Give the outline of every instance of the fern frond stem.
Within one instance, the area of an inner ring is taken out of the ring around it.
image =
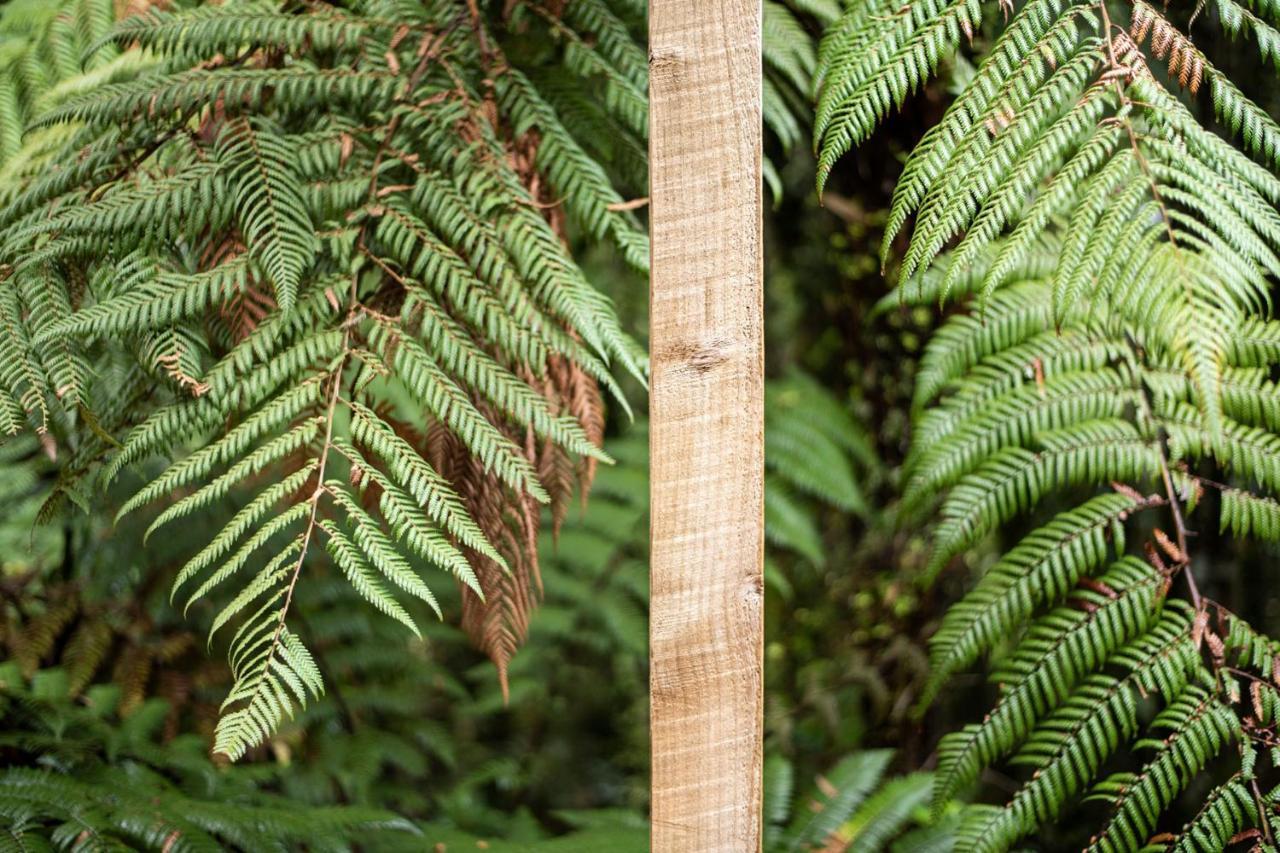
[[[1256,775],[1250,779],[1250,786],[1255,802],[1265,839],[1268,845],[1273,844],[1274,839],[1270,823],[1270,818],[1266,804],[1258,784]]]
[[[1113,26],[1107,7],[1107,0],[1098,0],[1098,6],[1103,23],[1104,30],[1110,66],[1114,70],[1124,67],[1119,62],[1115,51],[1114,42],[1111,35]],[[1116,87],[1119,88],[1118,82]]]
[[[170,141],[180,134],[187,132],[191,120],[204,106],[203,102],[197,102],[185,111],[180,120],[176,122],[166,131],[160,134],[129,162],[123,166],[107,181],[106,186],[115,184],[134,172],[147,160],[154,155]],[[255,52],[249,51],[223,63],[221,67],[234,68],[244,64]]]
[[[369,259],[394,281],[403,287],[408,288],[410,283],[391,267],[376,253],[369,250],[362,240],[358,243],[358,251]],[[361,304],[356,308],[376,320],[396,323],[397,319]]]
[[[307,524],[302,538],[300,551],[289,580],[275,630],[263,666],[263,675],[269,672],[284,628],[291,603],[309,548],[310,541],[317,526],[319,501],[325,491],[326,465],[332,447],[333,427],[342,384],[342,374],[350,350],[351,322],[344,323],[343,354],[332,374],[332,389],[327,403],[325,432],[316,473],[318,485],[309,500],[311,504]],[[352,275],[351,299],[354,304],[358,276]]]
[[[358,465],[363,464],[363,461],[350,453],[340,445],[334,445],[333,450],[353,464]]]
[[[1166,446],[1169,438],[1162,428],[1154,441],[1159,464],[1161,479],[1173,520],[1177,545],[1185,560],[1188,553],[1188,531],[1182,506],[1171,475]],[[1157,423],[1147,388],[1140,379],[1136,383],[1138,392],[1135,396],[1141,405],[1143,421],[1149,429]],[[1190,561],[1183,562],[1181,570],[1187,581],[1188,593],[1193,607],[1199,613],[1205,606],[1190,566]],[[1136,359],[1136,342],[1126,333],[1129,358],[1132,367]]]
[[[1149,163],[1140,146],[1137,133],[1127,117],[1121,120],[1125,130],[1129,138],[1136,162],[1146,178],[1151,191],[1152,197],[1158,208],[1170,243],[1175,249],[1179,249],[1176,233],[1172,225],[1172,220],[1165,202],[1159,191],[1158,185],[1151,171]],[[1179,253],[1179,265],[1185,270]]]
[[[357,306],[357,310],[379,323],[393,327],[398,322],[398,318],[361,304]],[[373,260],[394,280],[398,283],[407,286],[408,282],[392,270],[379,258],[362,248],[362,253]]]
[[[1162,481],[1168,499],[1171,515],[1174,522],[1176,538],[1179,550],[1184,557],[1188,554],[1188,533],[1182,508],[1171,476],[1165,447],[1168,436],[1163,436],[1156,442],[1157,456],[1159,461]],[[1186,579],[1191,602],[1197,613],[1204,608],[1203,599],[1197,585],[1188,559],[1183,565],[1181,570]]]
[[[1178,248],[1177,240],[1168,211],[1138,140],[1138,134],[1127,117],[1118,117],[1128,137],[1137,162],[1148,181],[1153,198],[1159,209],[1171,245]],[[1107,0],[1099,0],[1098,4],[1103,22],[1106,43],[1112,71],[1124,71],[1127,75],[1132,76],[1133,68],[1120,63],[1116,54],[1112,35],[1113,25],[1107,7]],[[1119,78],[1111,80],[1123,105],[1133,104],[1131,100],[1120,84]],[[1178,255],[1180,264],[1182,258]]]
[[[493,55],[485,27],[483,25],[477,0],[466,0],[467,9],[473,26],[475,30],[482,61],[486,68],[490,66]]]
[[[1189,298],[1191,294],[1190,281],[1182,253],[1168,208],[1160,192],[1159,187],[1139,142],[1139,134],[1127,116],[1117,118],[1127,135],[1138,166],[1146,178],[1153,200],[1156,205],[1165,228],[1169,243],[1173,250]],[[1107,26],[1107,43],[1113,65],[1116,61],[1110,23],[1106,7],[1106,0],[1098,0]],[[1122,104],[1133,104],[1128,95],[1120,85],[1119,81],[1115,79],[1114,84]],[[1180,517],[1180,512],[1175,508],[1174,513],[1176,517]],[[1180,542],[1183,552],[1186,553],[1184,542]]]
[[[1193,474],[1183,471],[1189,479],[1194,481],[1199,485],[1211,488],[1220,492],[1236,491],[1237,487],[1232,486],[1226,483],[1211,479],[1199,474]]]
[[[1251,681],[1256,681],[1264,685],[1270,686],[1273,682],[1268,679],[1242,669],[1226,664],[1218,664],[1215,669],[1223,670]]]
[[[371,205],[378,199],[378,183],[381,172],[381,164],[390,143],[398,131],[404,113],[396,112],[385,127],[385,131],[376,152],[372,169],[368,199]],[[433,37],[430,31],[423,36],[419,61],[410,74],[404,92],[409,93],[415,91],[432,60],[436,58],[437,51],[426,42]],[[360,244],[363,249],[364,230],[362,227]],[[481,45],[483,45],[484,33],[480,32]]]
[[[1183,512],[1172,479],[1165,449],[1165,439],[1156,443],[1160,465],[1162,482],[1168,497],[1170,510],[1174,521],[1177,541],[1178,546],[1183,555],[1187,555],[1187,543],[1188,533]],[[1194,580],[1188,571],[1188,578],[1193,604],[1198,611],[1201,606],[1201,599]]]
[[[542,202],[532,199],[518,199],[517,203],[539,210],[547,210],[559,207],[565,202],[566,198],[562,197],[548,202]]]

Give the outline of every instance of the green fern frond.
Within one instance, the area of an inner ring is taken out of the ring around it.
[[[1089,846],[1091,851],[1109,851],[1128,850],[1140,847],[1151,834],[1162,812],[1182,790],[1187,780],[1193,777],[1228,743],[1239,740],[1241,734],[1239,722],[1234,713],[1211,693],[1195,685],[1188,685],[1184,693],[1167,706],[1150,724],[1149,731],[1168,731],[1165,738],[1138,742],[1156,751],[1155,756],[1138,774],[1117,774],[1098,784],[1094,796],[1112,801],[1115,813],[1101,835]]]
[[[1113,806],[1090,850],[1217,850],[1271,831],[1271,798],[1257,784],[1254,749],[1268,745],[1256,728],[1274,715],[1275,644],[1202,594],[1195,575],[1213,568],[1194,553],[1195,514],[1212,513],[1225,535],[1276,539],[1280,406],[1273,377],[1280,358],[1272,294],[1280,269],[1280,125],[1197,46],[1191,30],[1221,25],[1225,38],[1246,41],[1274,75],[1280,41],[1276,3],[1215,1],[1212,15],[1153,4],[1030,0],[1024,3],[852,3],[829,28],[818,53],[818,188],[837,159],[862,140],[950,57],[971,47],[977,65],[943,115],[908,158],[892,199],[882,252],[885,268],[901,231],[911,229],[895,292],[878,305],[955,303],[958,307],[932,336],[919,362],[904,507],[917,518],[936,506],[926,581],[970,547],[1027,514],[1033,523],[944,619],[930,646],[934,672],[922,701],[933,702],[950,676],[988,655],[1001,696],[983,721],[944,736],[936,792],[940,801],[974,786],[988,768],[1004,767],[1020,786],[999,804],[969,806],[957,832],[957,851],[1010,850],[1085,799]],[[1204,796],[1199,814],[1178,832],[1165,833],[1178,801]],[[1135,749],[1148,753],[1137,772],[1112,772],[1111,757]],[[1211,128],[1180,88],[1204,98],[1219,126]]]
[[[216,598],[211,639],[226,637],[235,680],[214,745],[234,759],[260,744],[322,691],[318,673],[291,622],[293,595],[331,564],[372,608],[420,631],[408,601],[443,610],[425,576],[428,565],[443,569],[466,589],[469,612],[524,613],[534,600],[509,600],[535,566],[539,503],[551,503],[557,527],[574,489],[586,489],[602,452],[603,387],[626,409],[615,368],[645,381],[646,357],[575,259],[573,237],[610,244],[634,269],[647,269],[648,239],[624,200],[634,192],[601,149],[643,156],[647,126],[645,49],[633,37],[634,16],[607,2],[585,2],[559,16],[531,3],[477,14],[455,2],[290,5],[264,1],[156,7],[112,25],[110,1],[66,0],[68,15],[32,16],[20,54],[0,56],[0,142],[0,425],[5,434],[40,431],[52,453],[67,448],[57,495],[88,505],[87,491],[125,476],[140,477],[120,515],[160,504],[147,533],[204,515],[216,525],[207,542],[194,542],[174,581],[189,607]],[[588,84],[600,98],[573,99],[573,117],[545,80]],[[795,27],[784,30],[789,52],[788,78],[806,67]],[[602,125],[615,129],[607,147],[582,131]],[[519,48],[526,36],[547,39],[534,56]],[[118,393],[107,387],[124,365],[129,381]],[[839,497],[849,503],[856,488],[841,480]]]
[[[1083,577],[1105,564],[1109,554],[1122,554],[1125,546],[1124,522],[1133,514],[1160,505],[1159,498],[1145,499],[1113,493],[1100,495],[1071,510],[1058,514],[1052,521],[1028,535],[986,572],[971,592],[948,611],[939,629],[930,640],[932,656],[930,681],[924,695],[929,701],[952,674],[967,666],[1008,637],[1038,609],[1065,597]]]
[[[283,626],[284,611],[270,606],[275,602],[268,602],[267,606],[248,620],[232,642],[230,661],[234,683],[222,707],[223,711],[215,736],[213,750],[234,760],[240,758],[248,748],[265,740],[299,707],[323,691],[322,676],[308,651],[296,637]]]
[[[1066,798],[1081,791],[1111,754],[1138,731],[1137,704],[1141,693],[1158,692],[1170,702],[1183,691],[1195,669],[1194,650],[1188,635],[1190,620],[1184,610],[1172,611],[1148,633],[1120,649],[1113,659],[1129,671],[1122,677],[1095,674],[1086,678],[1057,709],[1042,720],[1012,762],[1033,767],[1037,772],[1003,809],[980,813],[960,828],[964,849],[1003,850],[1034,831],[1039,824],[1058,815]]]
[[[924,78],[935,70],[944,55],[954,50],[964,32],[974,32],[982,22],[981,4],[975,0],[928,0],[895,9],[890,3],[874,2],[854,5],[824,37],[819,52],[819,96],[814,136],[822,142],[818,163],[818,185],[820,189],[835,161],[868,136],[875,124],[924,82]]]
[[[1133,558],[1125,558],[1089,585],[1106,593],[1085,587],[1070,591],[1070,606],[1060,607],[1036,619],[1007,659],[1002,660],[990,678],[1001,686],[1001,697],[982,723],[946,736],[939,748],[940,758],[934,800],[947,801],[969,787],[983,768],[995,764],[1025,740],[1034,722],[1067,698],[1086,675],[1099,669],[1119,647],[1143,634],[1156,618],[1168,582],[1148,565]]]
[[[316,250],[313,226],[291,167],[291,146],[288,140],[265,128],[255,126],[247,120],[228,123],[215,149],[220,169],[225,171],[235,203],[240,232],[248,244],[252,254],[266,272],[275,288],[277,300],[283,310],[288,311],[296,301],[302,276],[314,261]]]
[[[826,775],[831,793],[823,797],[818,808],[806,817],[802,813],[787,831],[783,848],[791,853],[808,849],[822,843],[836,831],[872,793],[881,781],[892,755],[889,750],[859,752],[846,758]]]
[[[302,16],[281,13],[280,4],[271,0],[251,0],[239,3],[231,11],[205,6],[177,13],[154,8],[116,22],[90,51],[105,43],[114,43],[124,48],[137,44],[162,54],[176,65],[191,65],[220,53],[230,55],[250,47],[267,47],[282,43],[296,44],[308,39],[317,49],[329,51],[356,42],[378,27],[389,27],[391,23],[342,14],[336,9],[325,10],[322,15]]]
[[[1206,853],[1223,849],[1245,825],[1257,824],[1259,817],[1256,802],[1243,779],[1233,778],[1209,794],[1195,819],[1183,827],[1172,850],[1176,853]]]
[[[819,777],[817,791],[794,798],[795,770],[789,761],[777,755],[767,756],[765,766],[764,850],[768,853],[812,850],[827,845],[874,853],[898,849],[913,838],[914,833],[903,834],[909,827],[921,824],[920,810],[927,797],[930,781],[929,773],[917,773],[885,779],[885,770],[892,753],[882,750],[856,753],[845,758],[828,772]],[[915,831],[922,832],[934,829],[936,825]],[[944,844],[945,832],[937,843]]]
[[[1004,448],[983,462],[972,474],[964,476],[949,493],[940,510],[940,518],[926,572],[929,577],[941,569],[950,559],[1011,518],[1030,509],[1051,491],[1073,486],[1099,484],[1115,480],[1141,482],[1158,469],[1158,451],[1151,441],[1143,438],[1129,422],[1118,419],[1083,422],[1061,431],[1042,433],[1037,437],[1040,447],[1035,451],[1017,447]]]

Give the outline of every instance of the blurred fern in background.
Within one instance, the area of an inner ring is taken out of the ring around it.
[[[0,752],[8,769],[0,770],[0,836],[15,850],[68,849],[137,849],[183,851],[231,849],[250,850],[293,849],[342,850],[364,834],[385,830],[411,833],[413,825],[389,812],[348,806],[315,807],[300,811],[289,800],[259,792],[250,777],[216,771],[208,762],[203,739],[187,736],[158,741],[170,708],[164,700],[151,698],[122,719],[119,715],[120,687],[102,684],[86,692],[82,705],[68,702],[69,680],[65,670],[39,670],[28,680],[13,663],[0,667]]]

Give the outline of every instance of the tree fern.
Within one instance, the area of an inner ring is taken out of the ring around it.
[[[293,625],[325,675],[327,689],[272,738],[274,759],[218,771],[222,784],[210,797],[250,799],[248,785],[289,798],[303,822],[310,805],[338,800],[360,806],[375,804],[430,822],[417,824],[420,833],[360,830],[361,848],[392,850],[484,842],[493,849],[518,849],[519,841],[500,838],[514,820],[488,803],[491,786],[529,801],[553,779],[572,780],[558,788],[565,799],[592,794],[596,775],[566,765],[559,750],[546,750],[516,762],[512,757],[526,735],[507,721],[537,716],[578,740],[584,728],[614,727],[636,746],[615,758],[644,767],[643,737],[629,722],[643,717],[647,694],[646,436],[641,421],[606,446],[618,463],[599,472],[586,512],[571,508],[558,526],[548,523],[539,535],[540,566],[547,592],[525,649],[511,663],[511,694],[507,707],[489,671],[476,666],[461,631],[431,619],[430,602],[405,596],[402,604],[425,634],[420,639],[363,602],[338,565],[315,563],[295,596]],[[48,700],[82,705],[117,694],[120,715],[143,715],[155,725],[152,697],[165,696],[173,703],[155,753],[189,760],[192,777],[209,764],[195,738],[172,734],[191,730],[191,719],[210,731],[225,677],[217,662],[203,660],[199,633],[176,621],[161,604],[169,591],[161,587],[143,615],[133,615],[132,592],[112,582],[111,567],[133,552],[124,536],[75,557],[83,587],[45,589],[35,576],[21,589],[22,610],[0,635],[13,660],[38,679]],[[902,781],[886,777],[833,836],[876,840],[876,849],[889,850],[897,828],[927,821],[928,780],[915,774]],[[555,815],[556,823],[580,828],[537,845],[585,850],[644,849],[648,834],[642,816],[630,812],[613,827],[609,814]],[[811,411],[831,414],[830,432],[838,447],[857,446],[861,435],[834,428],[847,418],[836,400],[800,374],[770,384],[769,393],[782,402],[771,415],[771,428],[786,417],[809,422]],[[151,590],[183,564],[187,549],[170,538],[153,537],[148,553],[132,559],[148,568],[138,587]],[[779,464],[768,488],[783,484],[808,515],[820,504]],[[787,805],[799,823],[837,775],[834,771]],[[771,546],[772,583],[784,582],[780,569],[804,571],[802,554]],[[599,771],[615,785],[622,778],[639,794],[644,781],[614,764]],[[138,687],[113,664],[117,658],[151,666]],[[826,458],[829,467],[852,467],[861,483],[866,475],[860,458]],[[439,603],[446,612],[457,607],[458,591],[441,587]],[[32,754],[56,761],[58,747],[33,743]],[[217,615],[198,601],[191,616],[203,623]],[[157,807],[162,818],[171,805],[182,816],[183,800],[174,797]],[[125,600],[95,601],[104,585]],[[595,685],[588,700],[574,690],[585,681]],[[127,515],[125,529],[145,527],[145,520]],[[346,838],[334,832],[330,847],[341,850]],[[28,837],[49,833],[50,823],[40,823]],[[16,463],[4,470],[7,483],[21,470]],[[136,621],[153,615],[163,628]],[[177,648],[171,657],[160,657],[161,646]],[[804,548],[823,551],[821,537]],[[609,672],[607,685],[597,684],[599,672]],[[464,735],[478,725],[486,734]]]
[[[918,380],[904,507],[916,517],[935,511],[930,576],[1017,518],[1027,531],[948,613],[932,642],[934,698],[950,676],[985,656],[991,659],[999,699],[985,718],[943,738],[936,793],[940,799],[974,788],[987,768],[1006,767],[1018,787],[997,804],[971,806],[957,833],[957,850],[1009,850],[1087,800],[1108,808],[1090,843],[1095,850],[1217,850],[1252,838],[1264,850],[1274,846],[1276,781],[1270,759],[1274,644],[1199,590],[1212,563],[1195,548],[1194,530],[1214,524],[1235,537],[1276,536],[1275,325],[1270,316],[1280,234],[1277,124],[1196,46],[1192,35],[1216,24],[1272,61],[1278,10],[1271,4],[1213,4],[1217,14],[1152,4],[1034,0],[1016,3],[939,2],[854,4],[828,31],[819,53],[817,137],[820,188],[836,159],[861,141],[951,56],[990,32],[975,73],[909,158],[895,191],[882,257],[888,269],[897,233],[912,225],[897,290],[883,304],[961,302],[927,345]],[[1168,814],[1188,791],[1204,792],[1200,813],[1179,828]],[[1195,96],[1201,92],[1223,134],[1198,119]]]
[[[373,2],[314,4],[256,2],[141,12],[110,28],[111,5],[85,1],[31,24],[26,53],[43,62],[45,91],[19,90],[17,134],[5,141],[12,177],[0,214],[0,303],[7,326],[0,411],[6,433],[33,431],[67,462],[60,491],[78,496],[134,468],[146,478],[122,513],[165,502],[150,531],[178,529],[199,513],[236,512],[178,573],[174,589],[188,605],[221,597],[212,625],[236,675],[215,748],[237,758],[324,689],[319,669],[288,619],[294,592],[324,551],[370,606],[418,631],[401,598],[436,601],[424,567],[441,566],[469,589],[463,620],[504,673],[536,599],[538,504],[550,503],[558,516],[601,459],[602,384],[614,389],[613,366],[643,377],[645,359],[566,249],[567,222],[614,246],[637,268],[648,263],[645,236],[633,214],[620,209],[625,189],[585,149],[529,77],[549,64],[606,94],[595,109],[642,142],[646,120],[630,13],[601,3],[566,22],[531,5],[512,16],[472,16],[466,4]],[[518,44],[535,33],[556,34],[558,50],[527,60]],[[108,369],[126,371],[127,399],[103,400]],[[18,57],[5,86],[28,86]],[[172,460],[161,472],[146,462],[158,454]]]

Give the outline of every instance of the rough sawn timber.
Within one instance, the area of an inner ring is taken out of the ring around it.
[[[761,834],[763,633],[763,396],[761,102],[761,0],[652,0],[649,11],[650,53],[651,378],[651,652],[652,849],[661,853],[759,850]]]

